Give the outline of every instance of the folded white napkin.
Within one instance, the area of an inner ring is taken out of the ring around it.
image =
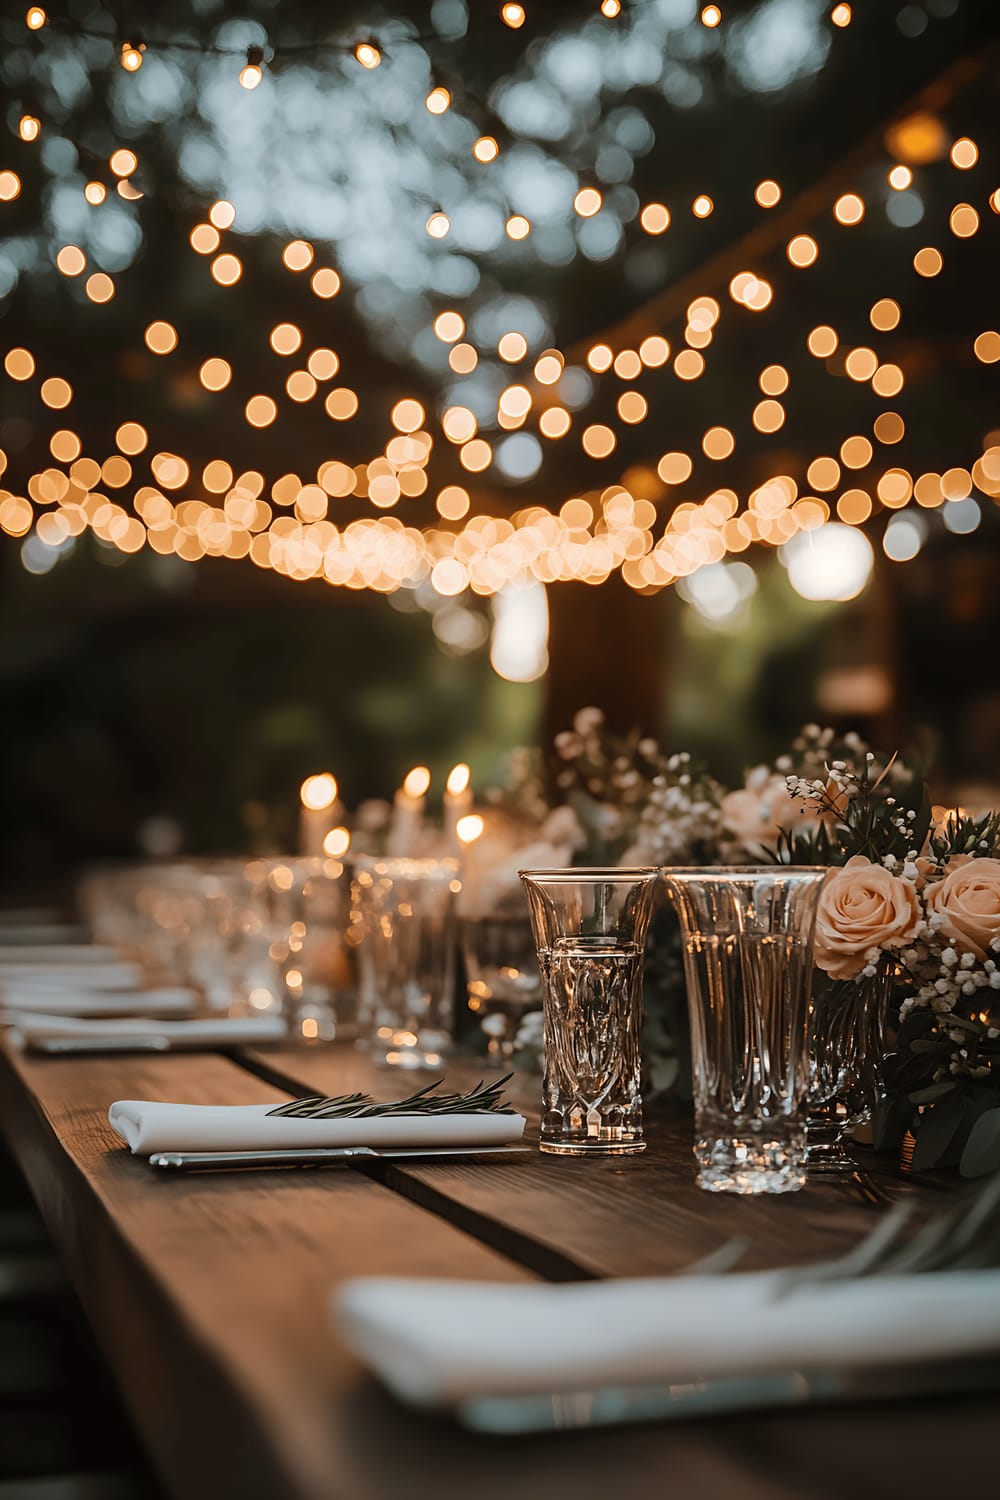
[[[42,1047],[49,1041],[77,1041],[88,1050],[94,1050],[97,1043],[106,1043],[118,1050],[125,1050],[127,1042],[134,1041],[140,1049],[149,1039],[165,1039],[164,1051],[219,1046],[233,1046],[278,1040],[286,1036],[286,1025],[280,1017],[214,1018],[188,1020],[158,1020],[151,1018],[130,1018],[97,1019],[19,1012],[11,1034],[14,1043],[23,1047]]]
[[[197,1007],[197,996],[193,990],[179,988],[159,988],[139,991],[119,990],[109,991],[69,988],[63,984],[26,984],[16,981],[9,984],[0,984],[0,1020],[9,1020],[16,1013],[31,1012],[54,1016],[102,1017],[117,1016],[174,1016],[190,1014]]]
[[[24,965],[59,966],[115,962],[118,958],[117,950],[107,945],[47,942],[39,943],[15,941],[7,929],[0,944],[0,969],[13,965]]]
[[[121,960],[105,962],[81,962],[63,963],[53,960],[45,962],[0,962],[0,993],[10,984],[22,984],[51,986],[55,984],[94,989],[135,989],[141,987],[144,978],[138,964]]]
[[[548,1395],[610,1387],[644,1385],[779,1372],[843,1369],[1000,1352],[1000,1271],[970,1271],[787,1286],[781,1273],[686,1277],[556,1286],[505,1286],[443,1280],[369,1278],[346,1282],[334,1296],[334,1313],[344,1340],[401,1399],[423,1406],[449,1406],[474,1397]]]
[[[268,1114],[276,1105],[208,1106],[142,1101],[119,1101],[110,1106],[109,1122],[136,1154],[147,1155],[162,1151],[255,1151],[335,1148],[352,1146],[393,1147],[496,1146],[520,1140],[526,1121],[519,1115],[502,1113],[417,1115],[338,1119],[292,1118]]]

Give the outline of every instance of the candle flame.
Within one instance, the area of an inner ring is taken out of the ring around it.
[[[325,837],[323,841],[323,851],[329,858],[340,859],[345,855],[350,847],[351,837],[349,830],[343,826],[332,829]]]
[[[403,781],[403,790],[410,798],[419,798],[425,795],[429,787],[431,779],[431,774],[428,768],[423,766],[418,766],[409,771]]]
[[[304,808],[314,811],[322,810],[333,805],[338,796],[338,783],[332,774],[325,772],[309,776],[303,782],[300,789],[301,804]]]
[[[480,838],[484,830],[484,819],[479,814],[469,814],[459,819],[455,826],[457,838],[465,846],[473,843]]]
[[[448,793],[455,795],[459,795],[465,791],[469,785],[471,772],[469,765],[464,763],[457,763],[447,777],[446,786]]]

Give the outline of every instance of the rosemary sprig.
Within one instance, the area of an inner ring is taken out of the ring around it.
[[[372,1118],[411,1115],[514,1113],[513,1109],[503,1096],[503,1089],[512,1077],[511,1073],[489,1084],[481,1082],[468,1093],[436,1092],[445,1081],[439,1078],[407,1098],[386,1103],[375,1103],[370,1095],[359,1093],[325,1098],[317,1095],[295,1100],[268,1111],[269,1116],[318,1119],[347,1118]]]

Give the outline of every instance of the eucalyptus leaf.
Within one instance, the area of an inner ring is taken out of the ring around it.
[[[963,1177],[978,1177],[1000,1169],[1000,1107],[985,1111],[976,1121],[971,1130],[961,1157],[960,1172]]]

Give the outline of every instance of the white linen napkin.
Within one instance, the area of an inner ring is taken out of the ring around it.
[[[80,962],[62,963],[54,960],[45,962],[0,962],[0,992],[12,984],[42,985],[51,986],[57,983],[81,988],[102,989],[139,989],[143,982],[142,971],[137,964],[122,960],[103,962]]]
[[[25,984],[15,982],[10,984],[0,984],[0,1020],[10,1021],[17,1013],[28,1012],[56,1016],[102,1017],[119,1016],[169,1016],[188,1015],[196,1009],[199,997],[190,989],[164,987],[137,991],[110,991],[68,988],[62,984]]]
[[[768,1373],[865,1367],[1000,1352],[1000,1272],[989,1270],[787,1285],[781,1272],[620,1281],[558,1286],[506,1286],[442,1280],[367,1278],[346,1282],[334,1296],[334,1313],[342,1339],[403,1400],[420,1406],[445,1407],[478,1397],[548,1395],[611,1387],[663,1384]]]
[[[108,945],[48,942],[34,943],[13,940],[7,931],[0,943],[0,970],[13,965],[21,966],[38,965],[49,967],[56,965],[60,967],[114,962],[118,960],[118,951]]]
[[[494,1112],[331,1119],[295,1118],[268,1114],[275,1104],[240,1106],[207,1106],[145,1101],[119,1101],[110,1106],[109,1122],[136,1154],[147,1156],[161,1151],[256,1151],[337,1148],[350,1146],[395,1147],[497,1146],[520,1140],[526,1122],[521,1115]]]
[[[165,1039],[164,1051],[219,1046],[232,1046],[279,1040],[286,1036],[286,1026],[281,1017],[213,1018],[186,1020],[161,1020],[133,1017],[97,1019],[20,1012],[11,1033],[14,1044],[23,1047],[41,1047],[53,1040],[81,1043],[88,1050],[94,1050],[97,1044],[106,1043],[118,1050],[127,1050],[128,1042],[135,1042],[139,1049],[151,1039]]]

